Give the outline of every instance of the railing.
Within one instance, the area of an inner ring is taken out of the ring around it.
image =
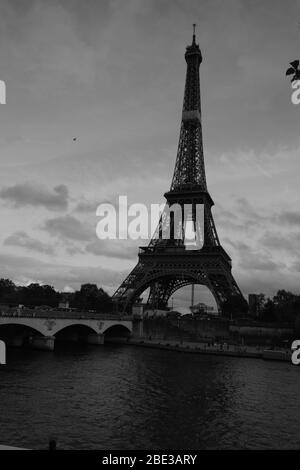
[[[16,309],[12,310],[0,310],[0,317],[33,318],[44,318],[67,319],[72,319],[105,320],[111,320],[126,321],[132,320],[132,316],[115,313],[116,314],[111,313],[103,314],[99,313],[81,312],[70,312],[55,310],[42,310],[20,309]]]

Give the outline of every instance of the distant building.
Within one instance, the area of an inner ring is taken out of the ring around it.
[[[145,311],[149,309],[149,305],[147,303],[143,302],[139,302],[132,305],[132,315],[137,318],[137,317],[141,317],[140,318],[144,316]]]
[[[142,303],[137,303],[132,306],[132,315],[136,317],[142,317],[143,315],[144,307]]]
[[[259,315],[259,295],[255,294],[249,294],[248,297],[249,310],[249,314],[253,317],[258,317]]]
[[[39,306],[34,306],[34,309],[37,310],[49,311],[53,310],[53,307],[48,305],[37,305]]]
[[[164,317],[168,315],[169,309],[154,309],[150,307],[147,303],[137,303],[132,306],[132,315],[136,318],[145,318],[160,317]]]
[[[155,309],[147,310],[145,309],[143,314],[144,318],[153,318],[164,317],[168,316],[169,312],[168,310]]]
[[[201,315],[201,314],[205,315],[212,314],[210,315],[216,314],[214,307],[206,305],[205,303],[200,303],[202,302],[190,307],[191,312],[195,315]]]
[[[69,303],[69,301],[61,301],[63,302],[59,302],[58,307],[59,309],[68,310],[70,308]]]

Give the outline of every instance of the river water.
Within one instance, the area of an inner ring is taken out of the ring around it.
[[[172,449],[267,449],[300,448],[300,408],[299,403],[300,369],[287,363],[269,362],[253,359],[208,356],[117,345],[93,346],[84,345],[57,349],[53,352],[14,350],[8,352],[8,364],[0,367],[0,444],[4,444],[39,449],[47,447],[49,437],[55,437],[58,448],[71,449],[145,449],[149,450]]]

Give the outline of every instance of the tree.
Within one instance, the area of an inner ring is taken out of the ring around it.
[[[1,280],[0,278],[0,301],[3,303],[11,303],[15,302],[15,298],[14,300],[16,289],[17,289],[15,285],[11,280],[2,278]]]
[[[94,310],[98,312],[110,311],[112,307],[111,297],[102,289],[104,288],[98,288],[96,284],[82,284],[80,290],[75,292],[73,299],[71,302],[71,306],[83,310],[83,311]]]
[[[233,295],[223,303],[222,308],[222,315],[228,318],[237,318],[237,317],[246,315],[248,312],[248,304],[244,298],[242,296],[238,295]]]
[[[0,297],[1,297],[6,294],[9,293],[13,292],[15,289],[15,285],[11,280],[2,278],[0,280]]]
[[[299,312],[300,306],[300,297],[288,291],[283,290],[279,290],[273,299],[275,305],[276,311],[276,316],[278,321],[294,321],[296,317]]]
[[[268,298],[263,307],[260,317],[261,320],[266,321],[275,322],[273,321],[286,322],[294,322],[297,316],[300,311],[300,296],[285,290],[279,290],[273,298],[273,299]]]
[[[269,298],[268,298],[264,305],[263,309],[261,313],[260,318],[263,321],[268,322],[272,322],[276,321],[277,317],[276,316],[276,308],[274,302]]]
[[[263,309],[265,305],[266,301],[266,299],[265,294],[261,293],[257,295],[257,313],[259,314]]]
[[[16,286],[10,279],[0,279],[0,302],[8,304],[23,304],[26,306],[37,306],[48,305],[46,306],[56,307],[61,299],[68,299],[70,303],[71,307],[75,307],[84,311],[93,310],[99,312],[107,312],[112,311],[112,301],[110,296],[105,292],[103,288],[98,288],[96,284],[88,283],[81,285],[80,290],[73,293],[63,293],[57,292],[51,285],[41,285],[37,283],[32,283],[27,286]]]
[[[37,283],[33,283],[28,286],[23,288],[23,301],[24,305],[31,306],[35,306],[48,305],[52,307],[56,307],[59,301],[60,295],[52,286],[48,285],[41,285]]]

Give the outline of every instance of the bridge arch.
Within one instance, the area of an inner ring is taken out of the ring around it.
[[[99,333],[99,327],[96,326],[92,324],[86,324],[86,322],[77,321],[79,322],[70,321],[69,324],[57,325],[53,330],[51,334],[55,336],[64,332],[77,329],[83,329],[90,333]]]
[[[0,335],[2,331],[4,333],[9,333],[9,327],[13,327],[17,330],[21,330],[22,328],[25,333],[39,334],[38,335],[46,336],[44,327],[37,322],[33,324],[28,324],[28,323],[27,319],[18,318],[14,319],[15,318],[10,318],[6,320],[8,321],[3,320],[1,321],[0,326]]]
[[[132,332],[129,327],[125,325],[120,323],[117,323],[107,327],[104,331],[103,329],[103,333],[105,337],[130,337],[130,336]]]

